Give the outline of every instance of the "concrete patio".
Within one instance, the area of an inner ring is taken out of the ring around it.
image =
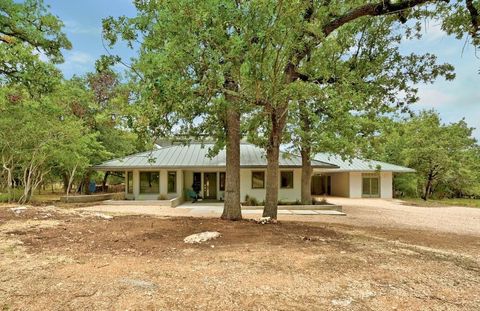
[[[174,208],[168,206],[160,201],[106,201],[101,204],[92,206],[79,208],[80,210],[100,212],[112,214],[133,215],[145,215],[162,216],[166,217],[170,216],[175,217],[187,216],[194,217],[220,217],[223,210],[223,202],[186,202],[181,205]],[[342,212],[334,210],[286,209],[278,209],[279,216],[297,215],[307,215],[311,216],[318,215],[345,216],[346,214]],[[242,209],[242,215],[246,218],[257,218],[261,217],[263,211],[259,208],[253,209]]]

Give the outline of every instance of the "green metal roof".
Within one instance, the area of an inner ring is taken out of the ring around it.
[[[218,168],[226,167],[226,155],[225,150],[220,151],[217,155],[211,158],[208,155],[209,148],[213,147],[213,144],[208,144],[192,143],[188,145],[174,145],[146,152],[131,155],[123,158],[111,160],[95,166],[91,168],[98,170],[115,170],[138,169],[169,168],[195,168],[199,167]],[[240,150],[240,163],[241,167],[266,167],[267,163],[264,150],[251,144],[242,143]],[[280,152],[280,167],[301,167],[301,157],[286,153]],[[325,162],[316,160],[312,160],[312,166],[316,168],[329,168],[334,169],[338,166]]]
[[[413,169],[401,166],[378,161],[365,159],[354,158],[350,160],[344,160],[339,156],[334,154],[326,153],[318,153],[312,158],[316,160],[329,163],[339,166],[340,167],[331,171],[376,171],[381,170],[379,171],[399,172],[404,173],[415,172],[415,170]]]

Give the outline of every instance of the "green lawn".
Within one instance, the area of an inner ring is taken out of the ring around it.
[[[401,200],[403,200],[407,202],[417,206],[432,207],[456,206],[462,206],[469,207],[480,208],[480,199],[465,199],[461,198],[449,199],[430,199],[426,201],[416,198],[406,198]]]

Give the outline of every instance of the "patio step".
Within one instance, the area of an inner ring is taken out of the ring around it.
[[[146,206],[171,206],[171,204],[170,200],[107,200],[102,202],[102,204],[106,205],[127,206],[137,205]]]

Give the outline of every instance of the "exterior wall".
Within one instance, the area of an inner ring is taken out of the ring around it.
[[[132,200],[158,200],[161,196],[167,199],[171,199],[183,195],[183,170],[149,170],[132,170],[133,174],[133,194],[128,194],[127,192],[128,190],[126,186],[125,193],[127,199]],[[159,172],[159,193],[155,194],[140,194],[140,171],[155,171]],[[177,171],[177,187],[176,192],[172,193],[168,193],[168,171]],[[124,173],[127,174],[128,170]]]
[[[254,198],[258,201],[261,202],[265,200],[266,191],[265,188],[261,189],[252,189],[251,181],[252,177],[252,171],[264,171],[266,179],[266,169],[240,169],[240,200],[244,202],[246,195]],[[293,171],[293,188],[285,189],[279,187],[278,200],[288,202],[293,202],[301,199],[301,169],[280,169],[280,171]],[[277,184],[280,186],[280,176]]]
[[[331,177],[331,193],[333,196],[348,197],[350,196],[350,186],[349,173],[333,173],[328,175],[332,176]]]
[[[392,172],[381,172],[380,177],[380,197],[386,199],[392,199],[393,197],[393,176]]]
[[[362,196],[362,173],[360,172],[350,172],[349,175],[349,181],[350,187],[349,196],[347,197],[354,198],[361,198]]]
[[[217,200],[224,200],[224,191],[220,191],[220,186],[219,173],[223,170],[214,170],[210,169],[200,170],[175,170],[177,174],[177,184],[175,193],[167,193],[168,189],[168,172],[173,170],[163,170],[141,170],[144,171],[160,171],[160,188],[158,194],[140,194],[140,170],[133,170],[133,194],[127,194],[128,189],[125,187],[125,194],[127,199],[146,200],[157,200],[160,196],[164,196],[168,199],[179,197],[184,195],[186,189],[191,189],[194,172],[217,172]],[[362,172],[324,172],[331,176],[331,195],[336,196],[354,198],[362,198]],[[266,192],[265,188],[261,189],[252,189],[251,185],[252,171],[262,171],[266,174],[266,169],[240,169],[240,199],[244,202],[246,195],[256,199],[260,202],[264,201]],[[293,171],[293,188],[287,189],[279,188],[279,195],[278,200],[286,202],[293,202],[301,199],[301,169],[282,169],[279,171]],[[391,199],[393,195],[392,172],[380,172],[380,197],[386,199]],[[201,194],[203,197],[204,182],[202,173],[201,186]]]

